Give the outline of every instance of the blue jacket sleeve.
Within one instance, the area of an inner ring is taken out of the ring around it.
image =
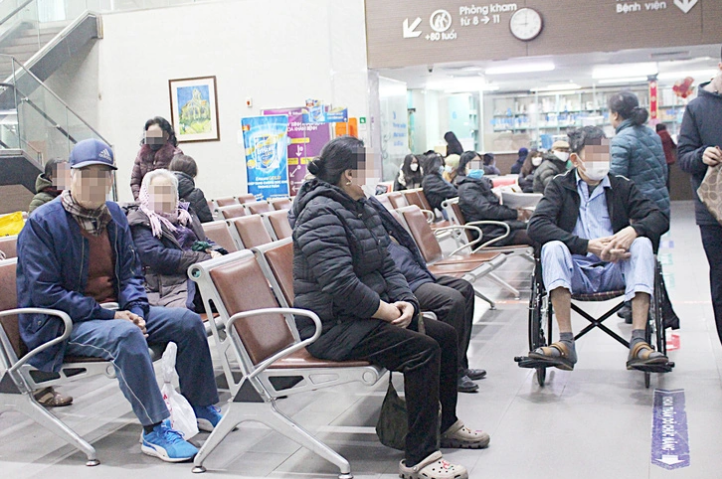
[[[706,173],[707,167],[702,160],[703,154],[708,145],[703,145],[699,133],[693,111],[689,107],[685,110],[678,140],[678,160],[681,169],[688,173],[702,175]]]
[[[74,322],[102,319],[113,319],[116,312],[102,307],[94,299],[75,291],[69,291],[63,287],[63,278],[60,262],[57,258],[53,239],[48,226],[38,221],[36,216],[31,215],[21,233],[18,243],[18,257],[25,267],[24,272],[27,278],[26,284],[30,285],[30,298],[32,305],[41,308],[55,309],[66,312]]]
[[[140,267],[140,262],[130,231],[127,221],[123,214],[116,221],[116,232],[119,236],[118,258],[117,258],[120,274],[120,284],[118,285],[119,295],[118,301],[121,310],[128,310],[146,319],[149,310],[149,306]]]

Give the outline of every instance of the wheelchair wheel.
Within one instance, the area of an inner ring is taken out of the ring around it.
[[[550,345],[552,336],[553,313],[549,299],[540,280],[534,274],[532,277],[532,288],[529,306],[529,350],[533,351],[537,348]],[[536,368],[536,373],[537,381],[540,387],[544,387],[546,376],[546,367]]]
[[[658,262],[655,266],[653,298],[649,310],[647,326],[645,332],[645,340],[656,350],[667,356],[666,337],[666,333],[662,311],[664,289],[662,286],[661,266]],[[651,373],[645,371],[645,387],[649,389]]]

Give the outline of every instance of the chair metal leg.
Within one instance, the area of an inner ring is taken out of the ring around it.
[[[512,293],[515,299],[520,299],[520,293],[518,290],[502,279],[494,273],[488,273],[488,277],[495,281],[503,287]]]
[[[82,438],[59,419],[50,413],[43,407],[30,395],[26,393],[24,394],[11,394],[3,395],[1,400],[5,410],[14,410],[24,414],[34,421],[59,437],[85,454],[87,458],[86,466],[95,466],[100,463],[96,456],[96,450],[86,441]]]
[[[497,309],[496,304],[495,302],[486,296],[475,288],[474,291],[475,295],[481,299],[489,304],[491,310],[495,310]]]
[[[206,471],[202,464],[208,456],[237,425],[246,421],[254,421],[262,423],[337,466],[340,470],[340,477],[349,479],[353,477],[350,473],[350,465],[347,460],[276,409],[274,403],[265,403],[233,402],[221,421],[216,427],[194,459],[193,473],[201,473]]]

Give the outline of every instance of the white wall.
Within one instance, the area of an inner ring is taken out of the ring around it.
[[[118,167],[119,201],[130,201],[129,177],[146,119],[159,115],[170,119],[168,79],[216,75],[221,142],[181,143],[181,149],[199,162],[198,186],[211,198],[240,194],[246,192],[246,176],[242,145],[237,142],[241,118],[258,115],[261,109],[302,105],[306,98],[316,98],[335,106],[347,106],[351,116],[368,116],[364,0],[244,0],[191,5],[179,7],[103,15],[104,39],[99,40],[78,71],[82,75],[92,75],[97,61],[98,98],[96,127],[114,146]],[[86,99],[96,95],[92,88],[82,92],[57,78],[53,84],[62,98],[92,122]],[[245,106],[246,97],[253,98],[253,109]]]

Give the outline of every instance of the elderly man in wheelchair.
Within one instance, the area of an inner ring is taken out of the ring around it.
[[[651,298],[654,290],[656,262],[653,245],[669,227],[669,221],[653,202],[644,198],[633,182],[623,177],[609,174],[610,156],[609,142],[600,127],[584,127],[570,132],[571,160],[574,167],[565,174],[556,176],[548,186],[529,223],[528,234],[541,248],[540,258],[543,282],[549,294],[560,332],[560,341],[530,351],[529,358],[538,364],[572,371],[577,360],[571,321],[571,296],[624,290],[625,300],[632,301],[633,325],[626,368],[646,371],[650,368],[671,364],[661,351],[655,351],[645,337]]]

